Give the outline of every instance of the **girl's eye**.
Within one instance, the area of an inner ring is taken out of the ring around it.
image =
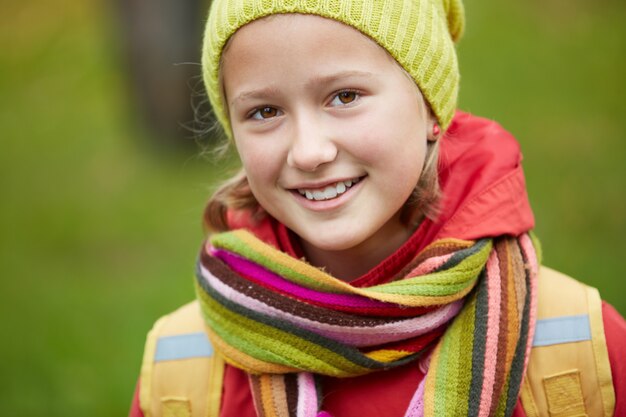
[[[258,109],[253,113],[252,113],[250,117],[256,120],[262,120],[271,118],[275,117],[279,115],[279,110],[275,108],[267,106],[268,107],[263,107]]]
[[[339,106],[349,104],[355,101],[359,96],[358,92],[352,91],[342,91],[335,95],[335,96],[331,102],[331,105],[335,106]]]

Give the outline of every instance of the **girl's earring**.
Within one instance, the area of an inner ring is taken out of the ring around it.
[[[432,131],[433,137],[436,139],[440,135],[441,131],[439,126],[436,122],[433,126]]]

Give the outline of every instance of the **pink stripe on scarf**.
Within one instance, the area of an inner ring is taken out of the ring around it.
[[[536,256],[536,252],[531,239],[528,234],[523,234],[519,239],[520,245],[529,264],[531,272],[530,301],[529,328],[528,329],[528,338],[524,368],[526,369],[530,355],[535,332],[535,328],[537,313],[537,304],[538,300],[537,289],[537,277],[539,270],[538,260]]]
[[[318,409],[318,402],[316,389],[314,379],[312,374],[304,372],[299,373],[297,378],[298,388],[297,417],[316,417]]]
[[[268,285],[277,290],[287,293],[292,294],[297,297],[325,304],[331,307],[335,305],[340,306],[348,305],[356,308],[364,308],[393,309],[397,308],[395,305],[374,300],[358,295],[325,293],[306,288],[286,280],[280,276],[265,268],[241,257],[231,252],[223,250],[212,250],[211,254],[225,262],[236,272],[252,278],[257,281]]]
[[[426,376],[424,376],[412,398],[404,417],[424,417],[424,395]]]
[[[412,337],[419,336],[439,327],[446,323],[458,314],[463,304],[462,300],[451,303],[419,317],[397,320],[392,322],[370,327],[353,327],[334,325],[326,323],[322,323],[309,319],[291,314],[248,296],[227,285],[221,281],[205,268],[201,266],[201,274],[208,284],[224,297],[252,310],[265,314],[271,317],[281,319],[315,333],[348,345],[360,347],[373,346],[402,340]]]
[[[425,275],[437,269],[438,268],[451,258],[453,255],[453,253],[439,256],[426,259],[425,261],[421,263],[414,269],[408,274],[409,277]]]
[[[500,305],[501,301],[500,286],[500,272],[498,258],[496,252],[492,251],[487,262],[486,272],[487,273],[488,310],[486,344],[485,349],[484,368],[482,390],[480,400],[479,417],[488,416],[491,408],[496,369],[496,361],[498,346],[498,339],[500,316]]]

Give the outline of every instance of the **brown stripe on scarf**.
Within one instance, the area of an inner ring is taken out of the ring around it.
[[[508,289],[510,270],[509,271],[508,252],[505,242],[504,244],[502,239],[497,239],[494,243],[494,247],[498,258],[498,262],[500,270],[501,301],[500,308],[500,317],[499,324],[500,328],[498,342],[499,348],[496,357],[496,370],[494,382],[494,387],[490,409],[490,416],[498,406],[498,401],[504,388],[505,377],[508,372],[504,365],[507,357],[507,349],[509,326],[507,311],[508,299]]]
[[[203,253],[201,257],[202,265],[206,268],[218,279],[226,285],[245,295],[263,302],[273,307],[290,314],[317,322],[340,326],[355,327],[370,327],[400,321],[400,319],[395,320],[390,317],[383,317],[359,316],[309,304],[271,290],[244,278],[234,272],[222,261]]]
[[[430,345],[434,345],[447,328],[450,323],[447,323],[425,334],[411,338],[405,340],[367,347],[367,350],[363,350],[364,353],[368,353],[374,351],[383,349],[404,351],[416,353],[421,351]]]
[[[340,326],[344,325],[352,327],[356,325],[364,327],[369,327],[387,323],[391,321],[389,318],[382,318],[364,317],[341,312],[332,311],[326,308],[310,305],[285,295],[275,292],[256,283],[243,278],[238,274],[229,269],[220,259],[202,255],[202,264],[206,268],[218,279],[223,283],[228,286],[243,294],[262,301],[269,305],[287,313],[319,322]]]
[[[428,259],[433,257],[446,255],[468,247],[466,244],[459,244],[448,242],[444,243],[434,244],[422,251],[408,264],[389,281],[394,281],[406,278],[410,273],[412,271],[422,263]]]
[[[512,262],[512,266],[515,271],[525,271],[530,267],[525,264],[518,239],[509,243]],[[514,280],[516,296],[518,316],[520,320],[523,315],[524,305],[527,294],[527,286],[525,280]]]
[[[284,374],[285,384],[285,388],[287,400],[288,408],[291,417],[296,417],[297,413],[298,387],[297,378],[297,374],[294,373]]]
[[[514,274],[515,276],[516,271],[512,269],[513,265],[513,257],[510,245],[507,245],[509,272],[507,277],[508,281],[507,289],[508,289],[507,299],[508,303],[506,308],[509,313],[509,320],[508,325],[510,329],[515,329],[515,332],[507,332],[508,337],[507,350],[507,363],[512,363],[519,338],[519,330],[521,325],[520,318],[517,307],[518,306]],[[525,275],[525,271],[522,269],[522,274]],[[510,372],[508,368],[506,372]]]

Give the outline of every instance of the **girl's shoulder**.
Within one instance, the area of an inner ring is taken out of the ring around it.
[[[612,416],[614,411],[624,406],[615,397],[624,399],[623,387],[618,386],[624,375],[624,361],[618,353],[626,339],[626,326],[623,319],[607,304],[602,301],[598,291],[564,274],[547,267],[542,267],[537,282],[537,303],[533,345],[520,398],[528,415],[534,415],[533,410],[556,410],[564,407],[569,411],[592,415]],[[608,331],[622,334],[608,335]]]
[[[536,290],[538,295],[536,328],[534,341],[522,394],[525,409],[545,407],[551,399],[549,386],[560,386],[565,382],[574,388],[572,392],[582,392],[585,409],[601,408],[608,409],[614,406],[614,414],[608,412],[597,415],[620,415],[625,412],[626,384],[626,360],[621,350],[626,344],[626,324],[621,316],[608,304],[601,301],[597,290],[553,269],[542,266]],[[147,339],[139,386],[139,401],[142,410],[167,407],[185,407],[186,402],[196,406],[209,407],[207,394],[193,399],[192,392],[222,392],[224,377],[224,363],[216,363],[214,352],[207,336],[203,317],[198,302],[194,301],[157,320]],[[188,398],[179,398],[173,403],[163,404],[161,399],[172,397],[168,387],[176,387],[176,393],[183,384],[191,387]],[[591,391],[594,395],[583,395]],[[575,403],[577,397],[568,402]]]
[[[141,415],[167,415],[166,410],[190,409],[191,404],[205,410],[209,407],[209,395],[212,391],[221,392],[223,361],[214,355],[214,349],[209,341],[200,307],[198,301],[193,301],[166,315],[157,320],[148,334],[146,341],[140,376],[138,399]],[[173,395],[177,393],[185,393],[189,395]]]

